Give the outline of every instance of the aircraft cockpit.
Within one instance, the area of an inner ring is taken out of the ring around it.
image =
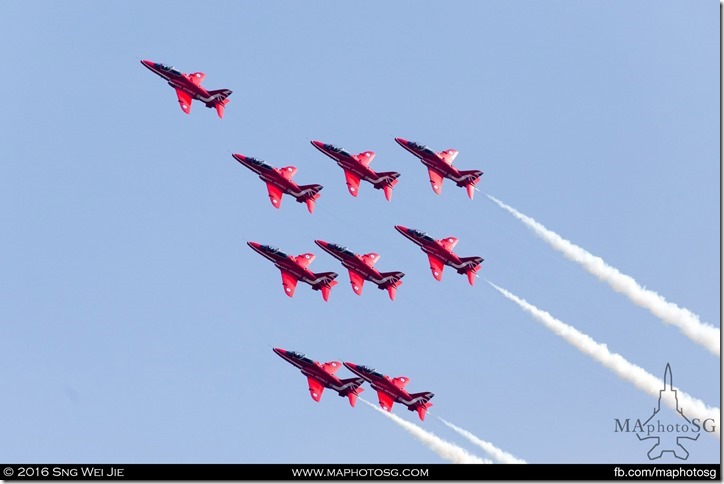
[[[353,252],[346,247],[334,243],[330,243],[329,246],[330,249],[338,251],[346,255],[352,256],[356,255]]]
[[[426,233],[416,229],[410,229],[410,233],[415,236],[423,239],[429,241],[434,241],[434,239]]]
[[[326,144],[325,147],[326,148],[336,153],[349,157],[351,157],[351,154],[342,148],[330,144]]]
[[[425,153],[435,155],[434,151],[425,145],[423,145],[413,141],[408,141],[408,145],[413,148],[421,151]]]
[[[164,64],[159,63],[155,63],[155,67],[156,67],[162,70],[170,72],[178,76],[181,76],[182,74],[181,72],[172,66],[168,66]]]
[[[292,358],[297,359],[303,361],[307,363],[313,364],[314,362],[313,360],[309,358],[304,354],[294,351],[287,351],[286,355]]]
[[[378,377],[383,378],[383,375],[380,373],[375,371],[375,369],[362,365],[358,365],[357,368],[359,371],[373,375]]]
[[[279,249],[275,247],[268,245],[263,245],[262,244],[261,249],[267,252],[272,254],[276,254],[282,257],[289,257],[284,253]]]
[[[251,157],[246,157],[246,161],[255,165],[269,169],[272,169],[272,167],[264,162],[264,161]]]

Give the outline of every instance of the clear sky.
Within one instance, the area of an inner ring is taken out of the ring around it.
[[[713,1],[315,1],[117,2],[11,0],[0,2],[0,32],[5,66],[0,134],[0,406],[0,461],[23,463],[435,463],[444,461],[392,422],[363,405],[352,408],[329,389],[318,404],[311,400],[304,376],[272,352],[272,346],[299,351],[318,361],[343,360],[372,366],[386,375],[411,377],[407,390],[435,392],[426,422],[397,404],[392,412],[479,455],[485,455],[436,419],[438,415],[530,463],[647,463],[648,443],[614,431],[614,419],[647,418],[657,402],[556,336],[484,282],[491,281],[584,332],[660,378],[670,362],[675,385],[712,406],[720,406],[720,364],[717,358],[557,253],[483,194],[499,198],[715,326],[720,322],[719,2]],[[301,282],[293,299],[284,295],[278,270],[244,244],[246,240],[271,244],[290,254],[315,253],[311,269],[341,274],[328,302]],[[459,152],[454,166],[485,171],[474,201],[448,180],[440,196],[433,194],[423,165],[394,142],[396,136]],[[351,152],[376,151],[372,169],[402,173],[391,202],[365,182],[357,199],[348,194],[342,170],[309,143],[310,138],[335,143]],[[314,215],[286,196],[279,211],[269,203],[264,183],[231,158],[232,151],[254,156],[276,166],[295,165],[297,183],[324,185]],[[353,294],[345,269],[313,243],[314,238],[337,242],[358,253],[379,252],[379,270],[406,272],[395,302],[368,282],[361,297]],[[186,72],[205,71],[205,88],[233,90],[223,121],[197,101],[188,116],[180,110],[173,90],[139,63],[140,58],[163,62]],[[448,267],[441,282],[433,280],[425,254],[393,229],[396,224],[421,229],[434,237],[457,236],[457,254],[486,258],[475,287]],[[689,462],[719,462],[720,440],[704,435],[688,445]],[[368,384],[362,397],[377,402]]]

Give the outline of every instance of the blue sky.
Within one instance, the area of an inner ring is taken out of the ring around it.
[[[719,3],[714,1],[384,2],[62,2],[10,0],[0,3],[0,40],[6,45],[0,167],[0,258],[0,414],[5,415],[0,460],[21,463],[431,463],[445,462],[393,423],[362,405],[352,408],[329,389],[318,404],[310,400],[304,376],[270,351],[272,346],[304,352],[318,361],[342,360],[369,365],[390,376],[410,376],[409,391],[434,391],[433,408],[424,424],[399,404],[393,412],[473,452],[477,450],[433,417],[440,416],[530,463],[648,463],[646,443],[614,431],[614,419],[647,417],[657,402],[559,339],[484,282],[488,279],[571,325],[659,377],[670,362],[675,385],[713,406],[720,406],[720,365],[714,356],[561,256],[483,195],[492,194],[717,327],[720,319]],[[263,182],[231,158],[232,151],[299,168],[294,181],[324,185],[314,215],[286,196],[279,211],[270,205]],[[246,246],[246,240],[272,244],[291,254],[316,253],[311,270],[340,273],[329,302],[301,283],[293,299],[284,295],[278,270]],[[486,258],[475,287],[448,267],[441,282],[433,280],[424,254],[392,228],[398,224],[460,239],[455,252]],[[448,180],[440,197],[432,193],[424,167],[394,142],[396,136],[459,152],[455,166],[485,171],[474,201]],[[366,183],[357,199],[348,195],[341,169],[310,145],[310,138],[335,143],[351,152],[376,151],[373,169],[402,173],[391,202]],[[224,120],[196,101],[189,116],[180,111],[173,90],[138,62],[148,59],[207,74],[204,87],[233,89]],[[368,283],[361,298],[352,292],[345,269],[313,243],[315,238],[340,243],[359,253],[379,252],[379,270],[406,272],[395,301]],[[688,446],[691,462],[719,462],[720,441],[705,435]],[[377,401],[368,385],[364,397]]]

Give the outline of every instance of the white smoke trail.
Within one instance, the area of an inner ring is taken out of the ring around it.
[[[486,195],[491,200],[528,226],[537,235],[568,258],[579,264],[590,273],[606,283],[617,292],[623,293],[635,304],[648,310],[666,323],[676,326],[688,337],[693,341],[703,346],[716,355],[720,356],[720,329],[701,321],[697,315],[688,310],[668,301],[662,296],[641,286],[635,279],[622,273],[615,268],[609,265],[601,258],[592,254],[549,230],[532,218],[521,213],[492,196]]]
[[[633,383],[636,387],[657,398],[660,396],[660,391],[664,389],[664,381],[655,377],[642,368],[631,363],[619,354],[611,352],[605,344],[598,343],[589,336],[555,318],[546,311],[541,310],[506,290],[488,281],[488,283],[503,295],[514,302],[553,332],[567,341],[583,353],[590,356],[623,379]],[[720,432],[719,425],[720,409],[707,406],[704,402],[677,389],[679,407],[684,414],[690,418],[695,417],[701,420],[712,419],[717,424],[714,433],[718,436]],[[662,398],[663,402],[672,409],[677,410],[677,403],[675,399]]]
[[[360,397],[359,400],[392,420],[429,447],[434,452],[440,457],[453,463],[466,464],[476,463],[477,464],[488,464],[493,463],[489,460],[480,458],[470,453],[464,449],[444,440],[414,424],[380,408]]]
[[[437,418],[447,426],[467,439],[474,444],[478,446],[490,455],[497,462],[505,464],[525,464],[526,462],[498,448],[491,443],[483,440],[479,438],[470,432],[455,425],[439,417]]]

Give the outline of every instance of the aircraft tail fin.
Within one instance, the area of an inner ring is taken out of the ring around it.
[[[314,184],[309,185],[303,185],[299,187],[301,191],[301,195],[297,199],[298,202],[305,202],[307,206],[310,213],[313,213],[315,205],[315,201],[320,197],[319,191],[321,191],[323,187],[322,185]]]
[[[471,286],[474,285],[475,278],[477,273],[481,268],[481,264],[484,259],[478,256],[471,257],[462,257],[461,260],[464,264],[461,270],[458,272],[467,274],[468,280]]]
[[[396,271],[394,272],[390,272],[380,273],[383,277],[383,283],[378,286],[381,289],[387,289],[391,300],[394,300],[396,293],[397,288],[402,284],[401,278],[405,275],[403,272]]]
[[[384,192],[386,199],[390,202],[392,195],[392,188],[397,184],[400,174],[396,172],[379,172],[376,174],[380,177],[380,181],[374,185],[376,189],[382,188]]]
[[[220,118],[223,118],[225,105],[229,103],[228,97],[233,91],[226,89],[222,89],[220,90],[216,90],[208,91],[211,96],[211,101],[207,103],[207,107],[215,107]]]
[[[419,393],[414,393],[410,395],[413,399],[414,403],[407,408],[411,411],[417,410],[420,420],[424,421],[426,413],[429,408],[434,405],[428,401],[435,395],[430,392],[421,392]]]
[[[424,422],[426,414],[427,410],[434,404],[429,403],[425,403],[427,404],[417,406],[417,410],[420,420]]]
[[[483,172],[479,170],[464,170],[460,172],[462,176],[458,185],[466,187],[469,198],[473,199],[474,194],[475,186],[478,182]]]
[[[350,378],[348,379],[342,379],[341,381],[345,389],[339,392],[339,396],[348,396],[351,407],[355,407],[356,402],[358,397],[364,390],[364,388],[359,387],[364,383],[364,379],[360,378]]]
[[[334,286],[338,284],[334,279],[339,275],[334,272],[324,272],[315,274],[315,277],[319,280],[311,287],[315,290],[321,290],[324,301],[328,301],[331,290]]]

